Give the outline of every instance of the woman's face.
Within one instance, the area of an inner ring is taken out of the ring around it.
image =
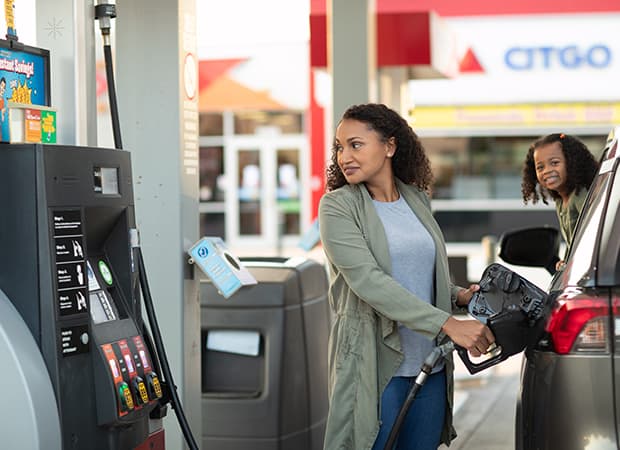
[[[337,127],[335,141],[335,149],[337,153],[337,162],[346,180],[350,184],[366,183],[377,184],[386,181],[392,182],[392,175],[391,158],[395,151],[395,147],[393,139],[383,142],[380,135],[365,123],[351,119],[343,119]]]
[[[566,183],[567,172],[566,160],[559,141],[550,144],[544,145],[538,148],[534,151],[534,161],[537,179],[541,186],[549,190],[553,190],[561,194],[564,193],[564,187]]]

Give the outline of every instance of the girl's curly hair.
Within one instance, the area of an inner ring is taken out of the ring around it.
[[[555,200],[561,197],[556,191],[544,189],[539,183],[536,174],[534,158],[534,152],[540,147],[558,142],[562,149],[566,162],[566,169],[567,173],[566,186],[569,193],[574,192],[578,194],[583,187],[588,190],[600,166],[585,144],[575,137],[561,133],[553,133],[540,138],[530,145],[522,170],[522,194],[525,204],[530,200],[535,203],[540,199],[547,205],[547,194]]]
[[[379,135],[382,142],[386,142],[393,137],[396,144],[396,150],[391,160],[391,164],[394,175],[404,183],[416,185],[419,189],[428,191],[433,178],[429,162],[419,138],[403,117],[395,111],[382,104],[368,103],[349,107],[342,116],[341,120],[352,119],[366,124]],[[331,162],[326,171],[326,192],[331,191],[348,184],[337,162],[337,153],[335,143],[331,152]]]

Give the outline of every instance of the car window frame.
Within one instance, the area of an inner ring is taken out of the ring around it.
[[[618,157],[607,160],[609,147],[608,145],[601,158],[602,163],[599,172],[592,182],[582,210],[578,219],[571,244],[568,249],[565,264],[562,270],[556,273],[550,285],[550,291],[568,286],[596,287],[599,269],[599,257],[602,253],[604,259],[608,258],[606,252],[600,252],[602,237],[609,236],[609,228],[616,225],[608,223],[607,211],[610,204],[610,198],[617,198],[615,184],[616,174],[618,170]],[[605,273],[604,281],[609,279],[608,271]],[[611,205],[615,207],[617,213],[617,205]]]
[[[592,287],[595,283],[595,274],[596,262],[599,246],[599,236],[603,225],[609,188],[610,174],[603,174],[597,176],[592,183],[586,200],[575,229],[571,245],[569,249],[564,268],[560,273],[563,286],[575,286]]]
[[[620,158],[616,158],[613,162],[613,167],[611,171],[613,177],[612,184],[607,201],[607,209],[605,213],[605,219],[600,239],[601,244],[600,249],[597,274],[596,285],[602,287],[611,287],[620,285],[620,208],[620,177],[619,173],[620,167]]]

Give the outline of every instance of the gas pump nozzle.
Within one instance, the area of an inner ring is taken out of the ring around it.
[[[474,374],[493,366],[522,351],[531,343],[536,342],[538,335],[538,324],[543,316],[544,304],[547,295],[544,291],[500,264],[492,264],[484,270],[480,283],[480,290],[473,295],[468,307],[469,313],[475,318],[486,324],[491,330],[495,337],[495,344],[483,358],[481,362],[472,361],[466,349],[456,347],[457,352],[470,373]]]
[[[471,375],[491,367],[522,351],[530,344],[537,342],[540,332],[541,318],[544,317],[546,293],[536,286],[500,264],[495,263],[488,266],[483,273],[479,284],[481,289],[475,293],[468,306],[469,313],[475,318],[488,326],[495,336],[495,342],[483,356],[481,362],[473,362],[470,358],[469,352],[464,348],[456,345],[443,335],[436,340],[440,343],[427,357],[395,420],[383,450],[391,450],[395,443],[402,423],[417,393],[438,361],[455,349]]]

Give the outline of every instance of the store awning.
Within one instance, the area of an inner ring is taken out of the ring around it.
[[[377,67],[410,67],[413,78],[437,78],[452,77],[458,74],[459,66],[455,35],[439,15],[432,11],[427,10],[423,11],[415,10],[415,2],[389,2],[377,0],[376,46],[377,50]],[[310,20],[311,67],[327,67],[328,62],[327,49],[328,36],[326,7],[325,0],[312,0]]]
[[[229,110],[287,110],[286,106],[271,97],[269,92],[252,89],[238,82],[228,75],[228,71],[232,69],[238,64],[242,63],[246,59],[222,59],[218,60],[199,60],[199,96],[198,107],[200,112],[219,112]]]

